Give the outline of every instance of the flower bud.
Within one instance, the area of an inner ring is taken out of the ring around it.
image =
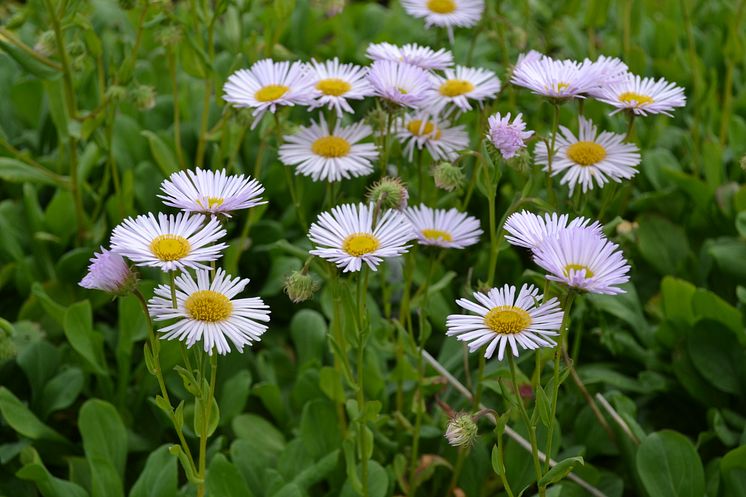
[[[432,173],[436,187],[450,192],[457,190],[461,190],[465,181],[465,175],[462,168],[449,162],[440,162],[432,168]]]
[[[399,177],[386,177],[382,178],[371,186],[367,193],[367,198],[369,202],[380,206],[381,209],[402,209],[406,208],[409,195],[405,185]]]
[[[152,109],[155,105],[155,92],[154,87],[147,85],[139,85],[131,90],[130,96],[138,109],[143,111]]]
[[[475,442],[478,436],[478,428],[474,420],[470,414],[460,413],[455,416],[450,420],[446,431],[445,436],[449,444],[455,447],[471,447]]]
[[[116,295],[126,295],[135,289],[137,282],[137,276],[129,267],[121,255],[112,252],[101,247],[101,253],[95,253],[93,258],[90,259],[90,263],[86,276],[78,283],[81,287],[100,290]]]
[[[56,40],[54,32],[50,30],[41,33],[38,38],[33,48],[36,52],[40,54],[48,57],[52,55],[56,52],[57,48]]]
[[[120,101],[126,97],[128,91],[124,87],[116,85],[111,85],[113,86],[109,86],[106,92],[106,95],[109,100],[116,102]]]
[[[177,45],[181,42],[182,38],[182,31],[179,26],[174,25],[164,26],[157,34],[156,37],[160,44],[166,46],[172,45]]]
[[[302,270],[300,271],[295,271],[288,276],[285,280],[284,286],[284,290],[290,300],[294,303],[299,303],[310,299],[318,290],[320,286],[319,282],[316,280],[309,274]]]

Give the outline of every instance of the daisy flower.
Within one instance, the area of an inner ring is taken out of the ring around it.
[[[643,78],[629,73],[623,80],[609,85],[600,91],[596,98],[617,108],[612,114],[626,109],[637,115],[645,116],[649,114],[656,114],[661,113],[672,117],[671,111],[675,108],[685,106],[686,100],[683,88],[669,82],[662,78],[656,81],[652,78]]]
[[[542,304],[543,295],[532,285],[523,284],[516,297],[516,287],[507,285],[499,289],[494,287],[486,294],[479,292],[473,294],[475,302],[465,299],[460,299],[455,302],[464,309],[472,312],[477,315],[453,314],[448,316],[446,325],[447,329],[447,336],[456,336],[458,340],[468,342],[469,351],[473,352],[487,344],[484,357],[490,359],[497,348],[499,361],[503,359],[507,343],[516,358],[520,348],[532,350],[542,347],[552,347],[557,344],[550,337],[557,336],[563,319],[563,312],[557,299],[553,298]]]
[[[377,159],[378,153],[373,143],[358,143],[373,133],[370,127],[361,122],[345,127],[338,125],[331,131],[322,116],[318,124],[313,121],[310,127],[302,127],[296,134],[284,137],[284,142],[279,151],[280,162],[288,166],[296,166],[297,173],[310,177],[315,181],[338,181],[370,174],[374,170],[371,162]]]
[[[447,28],[451,34],[453,27],[471,27],[478,23],[481,18],[484,8],[484,0],[401,0],[402,5],[407,13],[418,18],[424,18],[426,27],[434,26]]]
[[[221,255],[221,251],[228,247],[225,243],[215,243],[226,234],[217,217],[208,218],[200,214],[192,215],[181,213],[175,215],[158,214],[158,219],[150,213],[133,219],[127,218],[113,230],[111,241],[112,251],[128,258],[138,265],[159,268],[164,271],[183,270],[188,267],[195,268],[207,268],[201,263],[217,260]]]
[[[511,116],[510,112],[504,117],[499,113],[488,118],[489,128],[487,136],[492,143],[500,152],[503,158],[507,160],[515,156],[518,151],[526,146],[524,142],[534,134],[533,130],[525,131],[526,125],[522,118],[521,112],[515,117],[512,123],[510,122]]]
[[[220,354],[226,354],[231,350],[228,339],[238,351],[242,352],[244,346],[260,340],[261,335],[266,331],[270,313],[269,307],[259,297],[234,299],[248,284],[250,279],[232,278],[222,269],[218,269],[211,282],[209,270],[197,269],[196,282],[188,272],[184,272],[175,278],[176,294],[176,306],[173,305],[170,285],[158,285],[148,304],[149,312],[155,321],[162,321],[176,319],[173,323],[161,329],[163,339],[176,339],[184,341],[189,349],[198,341],[202,339],[204,351],[211,355],[215,349]]]
[[[601,236],[602,228],[600,223],[596,221],[591,224],[591,220],[584,217],[576,218],[570,221],[568,214],[546,213],[542,216],[534,214],[525,210],[510,215],[505,222],[504,229],[508,234],[504,237],[510,244],[530,249],[534,249],[543,242],[545,238],[556,235],[560,231],[569,228],[586,227],[595,231]]]
[[[436,51],[431,48],[412,43],[399,47],[399,46],[386,42],[369,45],[366,52],[367,57],[373,60],[387,60],[395,62],[402,62],[413,65],[425,70],[443,70],[453,65],[453,56],[451,52],[442,48]]]
[[[573,288],[597,294],[617,294],[625,292],[617,286],[629,281],[628,273],[630,268],[617,244],[610,241],[593,229],[578,227],[558,231],[554,236],[547,236],[539,246],[534,249],[534,261],[549,273],[547,279],[563,283]]]
[[[634,144],[624,142],[625,135],[608,132],[598,134],[596,126],[591,121],[580,116],[579,121],[579,133],[577,138],[567,127],[560,126],[560,133],[557,138],[557,149],[552,160],[552,175],[565,172],[560,184],[568,184],[571,194],[577,185],[581,184],[583,193],[593,188],[594,180],[600,188],[610,180],[620,183],[622,179],[631,179],[638,171],[635,167],[639,165],[641,159],[638,147]],[[535,153],[536,164],[544,164],[547,171],[549,162],[546,143],[542,142],[537,145]]]
[[[359,271],[365,262],[374,272],[384,258],[396,257],[406,253],[409,247],[406,243],[413,238],[411,225],[403,214],[396,210],[384,210],[374,224],[373,217],[375,206],[360,204],[347,204],[335,207],[329,212],[321,213],[310,229],[309,238],[318,248],[309,252],[334,263],[345,272],[352,271]]]
[[[433,160],[453,160],[458,156],[457,152],[468,147],[469,143],[468,135],[463,125],[451,126],[449,123],[430,116],[426,113],[422,112],[415,115],[405,115],[398,120],[396,132],[397,137],[404,146],[403,152],[411,162],[415,147],[420,150],[426,147]]]
[[[255,119],[252,125],[252,129],[257,125],[266,111],[275,112],[278,106],[308,105],[312,103],[314,82],[302,62],[275,62],[270,59],[263,59],[253,64],[250,69],[242,69],[237,71],[230,76],[224,87],[224,100],[231,103],[238,108],[250,107],[254,109],[252,114]]]
[[[311,106],[312,108],[325,106],[330,109],[336,109],[337,114],[341,116],[343,112],[354,113],[354,109],[348,104],[348,99],[359,100],[372,95],[373,91],[366,78],[367,69],[353,64],[342,64],[336,57],[332,60],[321,62],[313,61],[309,67],[311,72],[314,90],[315,101]]]
[[[162,195],[158,196],[164,200],[164,204],[189,212],[196,212],[213,215],[220,214],[231,218],[230,212],[249,208],[267,203],[260,198],[265,189],[259,182],[243,175],[227,175],[225,169],[219,171],[205,170],[198,168],[194,170],[180,171],[173,174],[161,184]]]
[[[455,69],[446,69],[444,73],[445,77],[437,75],[432,76],[433,81],[432,88],[429,93],[432,100],[439,109],[450,104],[464,111],[471,110],[470,100],[475,100],[481,103],[483,100],[495,98],[501,87],[500,81],[492,71],[481,68],[473,68],[456,65]]]
[[[123,294],[133,289],[137,279],[136,275],[130,268],[121,255],[110,251],[100,247],[100,253],[95,253],[91,259],[87,274],[79,283],[81,287],[89,289],[95,289],[114,294]]]
[[[607,86],[623,81],[627,76],[628,70],[628,66],[618,58],[601,55],[596,61],[585,60],[582,66],[588,77],[594,79],[596,83],[594,88],[588,90],[587,94],[596,98],[602,94]]]
[[[584,94],[598,86],[597,80],[594,73],[587,70],[580,63],[570,60],[556,60],[543,55],[539,57],[533,52],[529,52],[529,54],[519,61],[514,68],[511,78],[512,84],[530,89],[533,93],[553,98],[583,98]]]
[[[476,244],[483,232],[480,227],[479,220],[453,208],[448,210],[442,209],[433,209],[423,205],[407,208],[405,213],[412,225],[419,244],[450,248],[462,249],[470,245]]]
[[[368,79],[376,95],[397,105],[416,108],[425,101],[428,91],[431,87],[429,73],[421,68],[409,64],[384,60],[377,60],[371,65],[368,75]]]

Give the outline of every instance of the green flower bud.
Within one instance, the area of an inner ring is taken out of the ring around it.
[[[406,208],[409,195],[405,184],[397,177],[384,177],[370,187],[367,193],[367,198],[368,202],[379,205],[381,209],[402,209]]]
[[[308,300],[317,292],[320,287],[320,283],[309,274],[302,270],[300,271],[295,271],[292,273],[285,279],[284,290],[290,300],[294,303],[299,303]]]
[[[116,102],[124,99],[127,95],[127,91],[124,87],[116,85],[111,85],[107,90],[106,95],[108,99]]]
[[[130,97],[140,111],[144,111],[152,109],[155,105],[155,91],[154,87],[147,85],[139,85],[130,91]]]
[[[182,31],[180,27],[175,25],[168,25],[163,28],[156,33],[156,38],[161,45],[167,46],[172,45],[176,45],[180,43],[182,39]]]
[[[436,187],[450,192],[457,190],[461,190],[465,181],[465,175],[462,168],[449,162],[441,162],[432,167],[432,174]]]
[[[40,54],[48,57],[56,53],[57,47],[55,35],[53,31],[49,30],[41,33],[38,38],[34,46],[34,50]]]
[[[470,414],[460,413],[455,416],[450,420],[446,431],[445,436],[449,444],[455,447],[464,447],[469,448],[474,444],[478,436],[478,428],[473,418]]]

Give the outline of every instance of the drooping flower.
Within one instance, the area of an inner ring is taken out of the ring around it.
[[[599,91],[596,98],[617,108],[611,114],[624,110],[630,111],[637,115],[645,116],[649,114],[664,114],[671,117],[673,109],[685,106],[686,100],[683,88],[662,78],[658,80],[651,78],[642,78],[637,75],[629,74],[622,80],[609,85]]]
[[[374,272],[384,258],[397,257],[407,252],[409,248],[408,242],[413,236],[411,225],[403,214],[396,210],[386,210],[381,212],[377,220],[373,220],[375,205],[358,204],[346,204],[335,207],[329,212],[322,212],[310,229],[309,238],[318,247],[309,252],[335,264],[345,272],[352,271],[359,271],[365,262]]]
[[[451,126],[449,122],[441,120],[425,112],[419,112],[415,114],[406,114],[397,121],[396,134],[400,142],[404,145],[403,153],[411,162],[415,147],[419,150],[426,148],[433,160],[453,160],[458,156],[457,152],[468,147],[469,143],[469,137],[463,125]]]
[[[302,127],[296,134],[284,137],[284,143],[279,150],[280,161],[287,166],[295,166],[298,174],[309,176],[315,181],[336,181],[367,175],[373,172],[372,162],[379,157],[374,143],[359,143],[372,134],[370,126],[360,122],[345,127],[338,125],[331,130],[322,116],[319,123],[314,122],[308,127]]]
[[[505,221],[504,229],[508,234],[504,237],[510,244],[533,250],[543,242],[545,238],[556,235],[560,231],[569,228],[586,227],[602,234],[602,227],[598,221],[591,223],[591,220],[581,216],[570,221],[568,214],[546,213],[542,216],[523,210],[512,214]]]
[[[515,156],[517,152],[526,146],[525,141],[531,137],[535,132],[531,130],[525,131],[526,125],[522,118],[522,114],[516,115],[512,123],[510,121],[511,117],[510,113],[503,117],[499,112],[488,119],[489,129],[487,135],[491,142],[500,152],[503,158],[507,160]]]
[[[579,133],[577,138],[568,128],[560,125],[560,133],[557,137],[557,149],[552,161],[552,175],[564,173],[560,184],[568,184],[571,193],[579,183],[584,193],[594,187],[594,181],[600,188],[610,180],[617,182],[631,178],[639,171],[635,168],[640,164],[640,155],[638,147],[632,143],[625,143],[625,135],[608,132],[598,132],[592,121],[579,116]],[[546,143],[542,142],[536,146],[535,157],[536,163],[544,165],[547,171],[549,162]]]
[[[416,108],[426,100],[428,91],[431,87],[431,83],[429,73],[418,67],[405,63],[386,60],[377,60],[371,65],[368,75],[368,79],[374,90],[375,95],[395,105]]]
[[[454,208],[450,209],[433,209],[424,205],[407,208],[405,212],[411,223],[419,244],[450,248],[462,249],[466,247],[477,243],[482,233],[479,220],[465,213],[460,212]]]
[[[149,312],[155,321],[178,320],[160,330],[164,339],[177,339],[185,342],[189,349],[201,339],[204,351],[211,355],[215,350],[220,354],[227,354],[231,349],[229,342],[241,353],[244,347],[260,340],[261,335],[266,331],[270,313],[269,307],[259,297],[234,299],[249,284],[249,279],[232,278],[222,269],[218,269],[211,281],[209,270],[198,269],[196,282],[188,272],[184,272],[175,278],[176,294],[176,306],[172,300],[171,288],[168,284],[158,286],[148,304]]]
[[[335,110],[340,117],[343,112],[355,113],[347,100],[361,100],[366,97],[373,95],[373,91],[367,79],[367,69],[353,64],[343,64],[336,58],[323,62],[314,61],[310,64],[315,100],[311,107],[325,107]]]
[[[555,297],[540,305],[543,297],[533,285],[523,285],[517,295],[515,286],[506,285],[501,288],[493,288],[486,294],[479,292],[473,294],[475,302],[463,298],[456,301],[459,306],[477,315],[453,314],[448,316],[446,326],[448,336],[455,336],[458,340],[467,342],[471,353],[486,345],[484,357],[490,359],[497,348],[498,360],[502,360],[507,344],[516,358],[519,353],[519,347],[532,350],[542,347],[552,347],[557,344],[550,338],[557,335],[562,323],[563,313]]]
[[[414,43],[406,44],[400,47],[387,42],[373,43],[368,46],[366,54],[371,60],[387,60],[395,62],[402,62],[413,65],[425,70],[442,70],[453,66],[453,56],[451,52],[442,48],[436,51],[429,47],[418,45]]]
[[[89,289],[95,289],[118,295],[126,294],[133,290],[137,281],[136,275],[131,269],[122,256],[109,250],[100,247],[100,253],[95,253],[91,259],[87,274],[79,283],[81,287]]]

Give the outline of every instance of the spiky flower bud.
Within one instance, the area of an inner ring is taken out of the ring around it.
[[[387,177],[382,178],[368,189],[367,196],[368,201],[378,206],[382,209],[402,209],[406,208],[409,195],[405,185],[399,177]]]
[[[130,91],[130,97],[140,111],[151,110],[155,105],[155,88],[149,85],[139,85]]]
[[[48,57],[56,53],[57,47],[55,35],[53,31],[49,30],[41,33],[38,38],[33,48],[36,52],[40,54]]]
[[[285,279],[284,290],[290,300],[294,303],[299,303],[310,299],[318,290],[320,286],[319,282],[306,272],[302,270],[293,272]]]
[[[124,87],[116,85],[111,85],[113,86],[109,86],[106,92],[106,95],[109,100],[116,102],[120,101],[126,97],[128,91]]]
[[[449,162],[441,162],[433,166],[432,173],[436,187],[450,192],[457,190],[461,190],[465,181],[465,175],[462,168]]]
[[[478,428],[472,416],[467,413],[459,413],[450,420],[446,431],[445,436],[449,444],[455,447],[471,447],[476,441],[478,434]]]

